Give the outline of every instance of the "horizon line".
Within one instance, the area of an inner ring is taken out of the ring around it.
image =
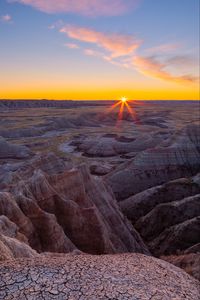
[[[39,99],[29,98],[22,98],[8,99],[2,98],[0,101],[117,101],[120,99],[47,99],[43,98]],[[127,99],[130,101],[200,101],[200,99],[158,99]]]

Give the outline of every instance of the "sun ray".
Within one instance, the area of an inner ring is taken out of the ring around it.
[[[125,103],[126,102],[122,101],[121,104],[120,110],[118,116],[118,120],[121,121],[123,117],[123,115]]]
[[[124,117],[124,111],[126,111],[126,113],[130,114],[131,117],[135,124],[140,124],[140,120],[138,118],[137,114],[135,110],[135,105],[136,107],[139,105],[145,105],[147,104],[142,101],[130,100],[127,97],[123,96],[119,100],[108,109],[107,113],[111,112],[112,111],[117,107],[120,106],[119,109],[116,125],[120,125]]]
[[[128,103],[127,101],[125,104],[129,112],[135,123],[139,124],[140,122],[136,113],[134,110],[135,109],[132,109]]]
[[[111,112],[111,111],[121,104],[121,103],[120,99],[118,102],[114,104],[108,109],[107,113]]]
[[[119,127],[121,123],[122,119],[123,121],[123,116],[125,104],[125,102],[121,101],[120,102],[121,105],[118,113],[117,121],[116,122],[116,126]]]
[[[136,115],[134,111],[129,105],[126,101],[125,104],[130,114],[135,121]]]

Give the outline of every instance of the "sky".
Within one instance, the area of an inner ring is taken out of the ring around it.
[[[199,0],[72,0],[0,0],[0,99],[71,99],[83,100],[118,99],[123,96],[136,100],[176,100],[199,99]]]

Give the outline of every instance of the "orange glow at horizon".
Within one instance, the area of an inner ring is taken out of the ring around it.
[[[120,101],[121,100],[124,104],[125,103],[129,100],[128,99],[127,97],[121,97]]]
[[[117,89],[113,87],[101,89],[95,88],[82,88],[77,89],[71,87],[66,89],[61,86],[55,88],[51,82],[46,86],[38,86],[33,84],[29,87],[26,83],[22,86],[22,82],[16,82],[17,88],[13,83],[12,88],[2,80],[2,84],[0,90],[0,99],[47,99],[64,100],[68,99],[73,100],[111,100],[115,99],[116,94],[120,94],[126,91],[128,99],[138,98],[136,99],[139,100],[195,100],[199,101],[199,88],[195,89],[190,89],[185,86],[181,89],[164,89],[160,88],[154,89],[155,88],[149,89],[136,89],[132,90],[127,87]]]

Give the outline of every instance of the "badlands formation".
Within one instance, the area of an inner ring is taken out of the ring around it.
[[[142,106],[138,104],[134,107],[138,120],[134,122],[126,111],[121,122],[117,121],[118,110],[109,112],[110,103],[88,102],[77,103],[72,102],[2,101],[0,107],[0,299],[167,299],[199,299],[200,261],[200,137],[198,103],[194,102],[152,102]]]

